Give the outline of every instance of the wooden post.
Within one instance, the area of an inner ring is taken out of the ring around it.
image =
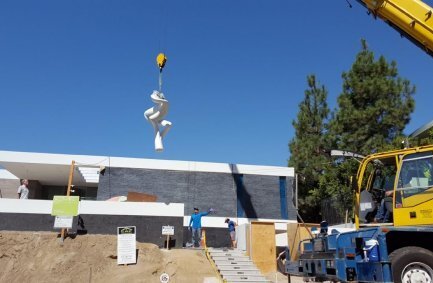
[[[170,237],[171,236],[167,235],[167,250],[169,250],[169,243]]]
[[[69,175],[68,185],[67,190],[67,194],[65,195],[70,196],[71,189],[73,180],[75,164],[75,163],[74,159],[71,164]]]
[[[73,180],[75,164],[75,161],[73,160],[70,167],[69,177],[68,181],[68,185],[67,189],[66,196],[70,196],[71,189]],[[63,242],[65,235],[66,229],[64,228],[62,228],[61,233],[61,241]]]

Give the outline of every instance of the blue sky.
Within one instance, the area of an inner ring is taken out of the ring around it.
[[[286,166],[289,155],[288,144],[294,133],[291,121],[295,118],[306,87],[306,75],[314,73],[329,91],[328,102],[333,109],[342,87],[341,73],[349,69],[360,47],[360,39],[364,37],[375,54],[397,61],[400,74],[417,86],[416,107],[405,133],[411,132],[432,119],[433,59],[381,21],[372,19],[359,4],[351,0],[353,9],[344,1],[305,0],[301,1],[226,1],[169,0],[153,1],[7,1],[0,1],[0,119],[1,123],[0,150],[100,155]],[[148,95],[159,86],[155,58],[159,51],[165,51],[169,59],[164,72],[164,93],[172,105],[167,119],[174,123],[164,142],[165,152],[154,153],[153,130],[143,117],[143,112],[152,105]]]

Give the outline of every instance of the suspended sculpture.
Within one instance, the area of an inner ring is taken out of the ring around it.
[[[151,123],[154,129],[155,135],[155,150],[159,152],[163,151],[164,147],[162,141],[165,136],[173,124],[163,118],[168,114],[169,104],[161,90],[162,90],[162,71],[164,67],[167,60],[165,54],[161,53],[157,57],[156,61],[159,68],[159,91],[154,90],[150,97],[151,99],[156,105],[151,108],[147,109],[144,113],[144,117]]]
[[[164,119],[167,114],[169,107],[169,103],[165,98],[162,92],[154,90],[150,97],[151,99],[156,105],[151,108],[147,109],[144,113],[144,117],[151,123],[154,129],[155,135],[155,150],[160,152],[164,150],[162,140],[165,136],[171,127],[173,123]]]

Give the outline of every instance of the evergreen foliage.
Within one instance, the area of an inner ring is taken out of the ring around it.
[[[375,60],[373,52],[368,49],[364,40],[362,40],[362,50],[358,53],[350,71],[342,73],[343,83],[343,91],[338,98],[338,108],[335,113],[331,126],[332,131],[337,139],[336,143],[339,148],[360,153],[365,155],[382,150],[395,139],[403,135],[403,130],[410,120],[410,115],[414,109],[415,103],[413,97],[416,88],[409,81],[398,76],[397,65],[395,61],[388,63],[384,57],[380,55],[379,60]]]
[[[308,76],[308,88],[305,92],[305,99],[301,102],[297,118],[293,123],[295,130],[295,136],[289,143],[291,154],[288,166],[293,166],[300,177],[298,183],[301,215],[309,221],[316,221],[321,201],[326,198],[331,198],[340,215],[344,215],[345,211],[353,209],[353,198],[354,192],[349,178],[356,175],[359,163],[353,159],[342,162],[332,158],[326,153],[333,149],[346,150],[366,155],[376,152],[400,148],[404,139],[403,130],[410,120],[410,116],[416,106],[413,97],[416,88],[407,79],[401,78],[398,74],[397,65],[395,61],[388,62],[382,55],[376,60],[373,52],[367,48],[366,42],[362,39],[362,50],[358,53],[350,70],[342,73],[343,83],[342,92],[337,99],[337,108],[331,114],[326,103],[327,95],[326,88],[322,85],[318,87],[314,76]]]
[[[409,144],[408,143],[409,147],[422,146],[429,145],[433,144],[433,129],[431,129],[427,131],[427,133],[422,135],[422,137],[418,137],[410,138],[407,140]]]
[[[327,104],[327,91],[324,86],[318,84],[314,75],[309,75],[307,78],[308,88],[305,92],[303,101],[299,105],[299,111],[296,120],[292,123],[295,129],[295,137],[290,141],[289,146],[291,152],[291,156],[289,160],[289,166],[294,167],[299,176],[298,183],[298,192],[301,215],[307,216],[311,215],[318,216],[315,218],[307,218],[306,221],[316,221],[321,219],[317,212],[319,207],[317,202],[320,197],[315,196],[319,192],[319,178],[329,160],[325,152],[326,146],[325,136],[327,124],[326,124],[330,111]]]

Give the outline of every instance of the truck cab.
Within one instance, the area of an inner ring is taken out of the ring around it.
[[[386,223],[397,227],[404,226],[433,225],[433,146],[427,146],[384,153],[367,156],[360,165],[357,176],[355,215],[355,221],[357,228],[372,226],[368,224],[375,224]]]

